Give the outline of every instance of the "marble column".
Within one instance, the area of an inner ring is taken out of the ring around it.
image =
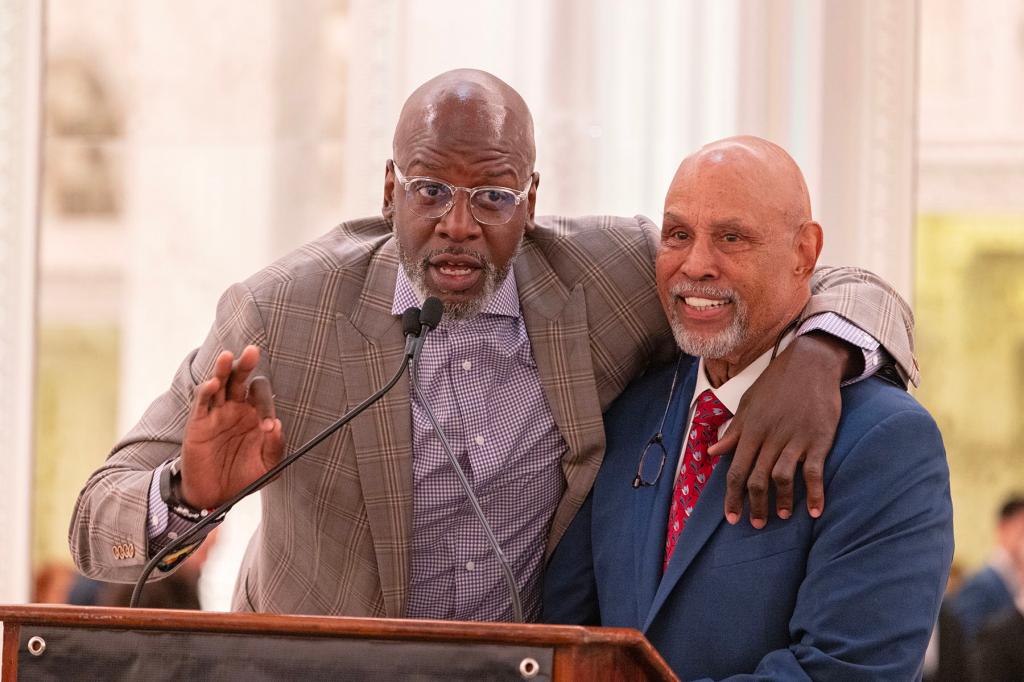
[[[0,565],[0,604],[28,601],[31,583],[30,552],[30,510],[35,350],[37,234],[38,227],[43,16],[43,3],[17,0],[0,0],[0,355],[5,359],[0,365],[0,427],[0,520],[0,545],[4,552]]]
[[[739,96],[739,130],[768,137],[790,150],[806,174],[814,212],[826,231],[822,263],[864,266],[886,278],[909,300],[913,293],[913,249],[916,166],[917,43],[918,3],[899,0],[857,0],[824,4],[809,0],[770,0],[742,5],[741,62]]]

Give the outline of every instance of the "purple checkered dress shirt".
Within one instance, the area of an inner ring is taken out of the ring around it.
[[[560,461],[566,448],[543,391],[519,303],[515,277],[511,273],[479,315],[465,321],[443,321],[428,337],[420,357],[417,376],[421,387],[460,462],[512,568],[521,595],[525,619],[532,622],[539,617],[543,560],[550,523],[565,486]],[[510,621],[513,613],[503,575],[417,396],[411,395],[414,482],[410,585],[406,617],[469,620]],[[397,278],[393,313],[422,304],[401,268]]]

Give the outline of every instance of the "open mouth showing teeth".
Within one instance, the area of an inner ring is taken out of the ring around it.
[[[475,269],[470,267],[459,265],[441,265],[437,267],[441,273],[447,276],[464,276],[469,274]]]
[[[716,308],[724,306],[730,303],[730,301],[726,299],[710,299],[695,297],[684,297],[683,299],[686,305],[700,310],[704,310]]]

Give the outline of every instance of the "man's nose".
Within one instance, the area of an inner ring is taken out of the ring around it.
[[[719,273],[716,252],[710,238],[702,237],[696,237],[680,264],[679,271],[692,281],[715,279]]]
[[[435,229],[444,237],[455,243],[478,238],[482,233],[482,227],[474,217],[471,210],[469,193],[464,191],[456,191],[451,209],[439,220]]]

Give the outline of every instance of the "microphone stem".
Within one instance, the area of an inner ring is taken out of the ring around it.
[[[205,528],[224,516],[236,504],[245,497],[262,488],[296,460],[304,455],[358,415],[378,400],[396,384],[408,366],[410,359],[408,342],[405,355],[399,368],[386,385],[364,400],[347,413],[331,424],[294,452],[218,507],[165,547],[145,564],[142,574],[135,586],[130,602],[130,608],[137,607],[144,587],[151,573],[164,558],[186,546]]]
[[[493,530],[487,520],[479,502],[443,431],[420,388],[417,378],[417,370],[418,366],[414,360],[409,376],[415,392],[422,406],[437,434],[447,457],[472,508],[498,561],[510,594],[514,622],[523,624],[524,620],[520,597],[513,572],[501,549]]]

